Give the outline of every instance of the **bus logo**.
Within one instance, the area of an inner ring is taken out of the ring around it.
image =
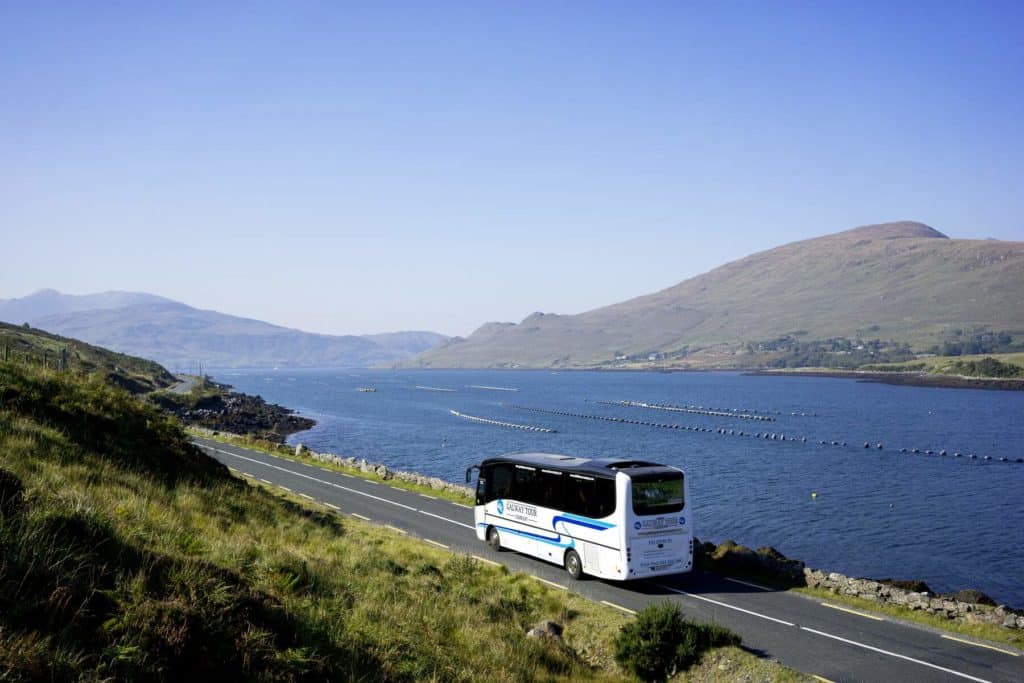
[[[497,511],[499,515],[505,514],[504,513],[504,501],[500,499],[497,502]]]
[[[634,527],[636,530],[640,530],[642,527],[642,526],[641,522],[638,521],[634,523]]]
[[[680,516],[678,522],[680,526],[684,526],[685,524],[685,517]]]

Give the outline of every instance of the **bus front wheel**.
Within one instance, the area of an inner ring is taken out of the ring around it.
[[[499,532],[495,527],[489,527],[487,534],[487,541],[491,548],[496,551],[501,551],[501,544]]]
[[[564,563],[565,568],[571,577],[575,580],[580,579],[583,573],[581,560],[578,554],[575,550],[570,549],[566,552]]]

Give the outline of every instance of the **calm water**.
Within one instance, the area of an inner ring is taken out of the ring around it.
[[[510,451],[550,451],[577,455],[640,457],[678,466],[689,473],[697,536],[717,542],[729,538],[749,546],[770,545],[813,566],[858,576],[924,579],[939,592],[973,586],[1010,605],[1024,607],[1024,464],[997,461],[1024,457],[1024,393],[903,387],[825,378],[751,377],[728,373],[622,373],[522,371],[341,371],[215,372],[216,378],[317,419],[317,427],[293,438],[319,450],[359,457],[460,482],[467,466],[485,457]],[[737,431],[785,434],[787,441],[610,422],[521,410],[519,406]],[[622,400],[755,411],[773,416],[773,422],[660,411],[598,403]],[[554,428],[555,434],[529,432],[470,422],[448,414],[450,409],[489,419]],[[475,388],[471,385],[516,388],[517,392]],[[359,393],[359,386],[376,386],[377,393]],[[900,448],[921,450],[921,455],[899,453]],[[455,390],[431,391],[418,386]]]

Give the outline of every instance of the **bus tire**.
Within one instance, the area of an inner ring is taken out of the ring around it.
[[[570,549],[565,553],[564,564],[565,569],[574,580],[580,579],[583,574],[581,558],[575,550]]]
[[[493,526],[488,528],[487,535],[487,542],[493,550],[501,552],[501,546],[500,535],[497,529]]]

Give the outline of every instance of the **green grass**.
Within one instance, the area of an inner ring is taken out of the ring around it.
[[[329,470],[352,475],[364,479],[383,483],[412,492],[421,493],[465,505],[474,505],[474,499],[470,496],[447,490],[437,489],[394,478],[386,479],[372,472],[364,472],[358,469],[327,462],[318,461],[308,457],[294,455],[294,448],[269,441],[248,436],[220,433],[213,435],[207,431],[190,429],[189,433],[205,438],[260,451],[288,460],[315,465]]]
[[[864,611],[892,617],[926,626],[930,628],[977,639],[1007,644],[1024,650],[1024,633],[1017,629],[1010,629],[986,623],[970,623],[955,621],[918,610],[912,610],[904,607],[831,592],[825,589],[804,587],[790,589],[816,599],[839,603],[860,609]]]

